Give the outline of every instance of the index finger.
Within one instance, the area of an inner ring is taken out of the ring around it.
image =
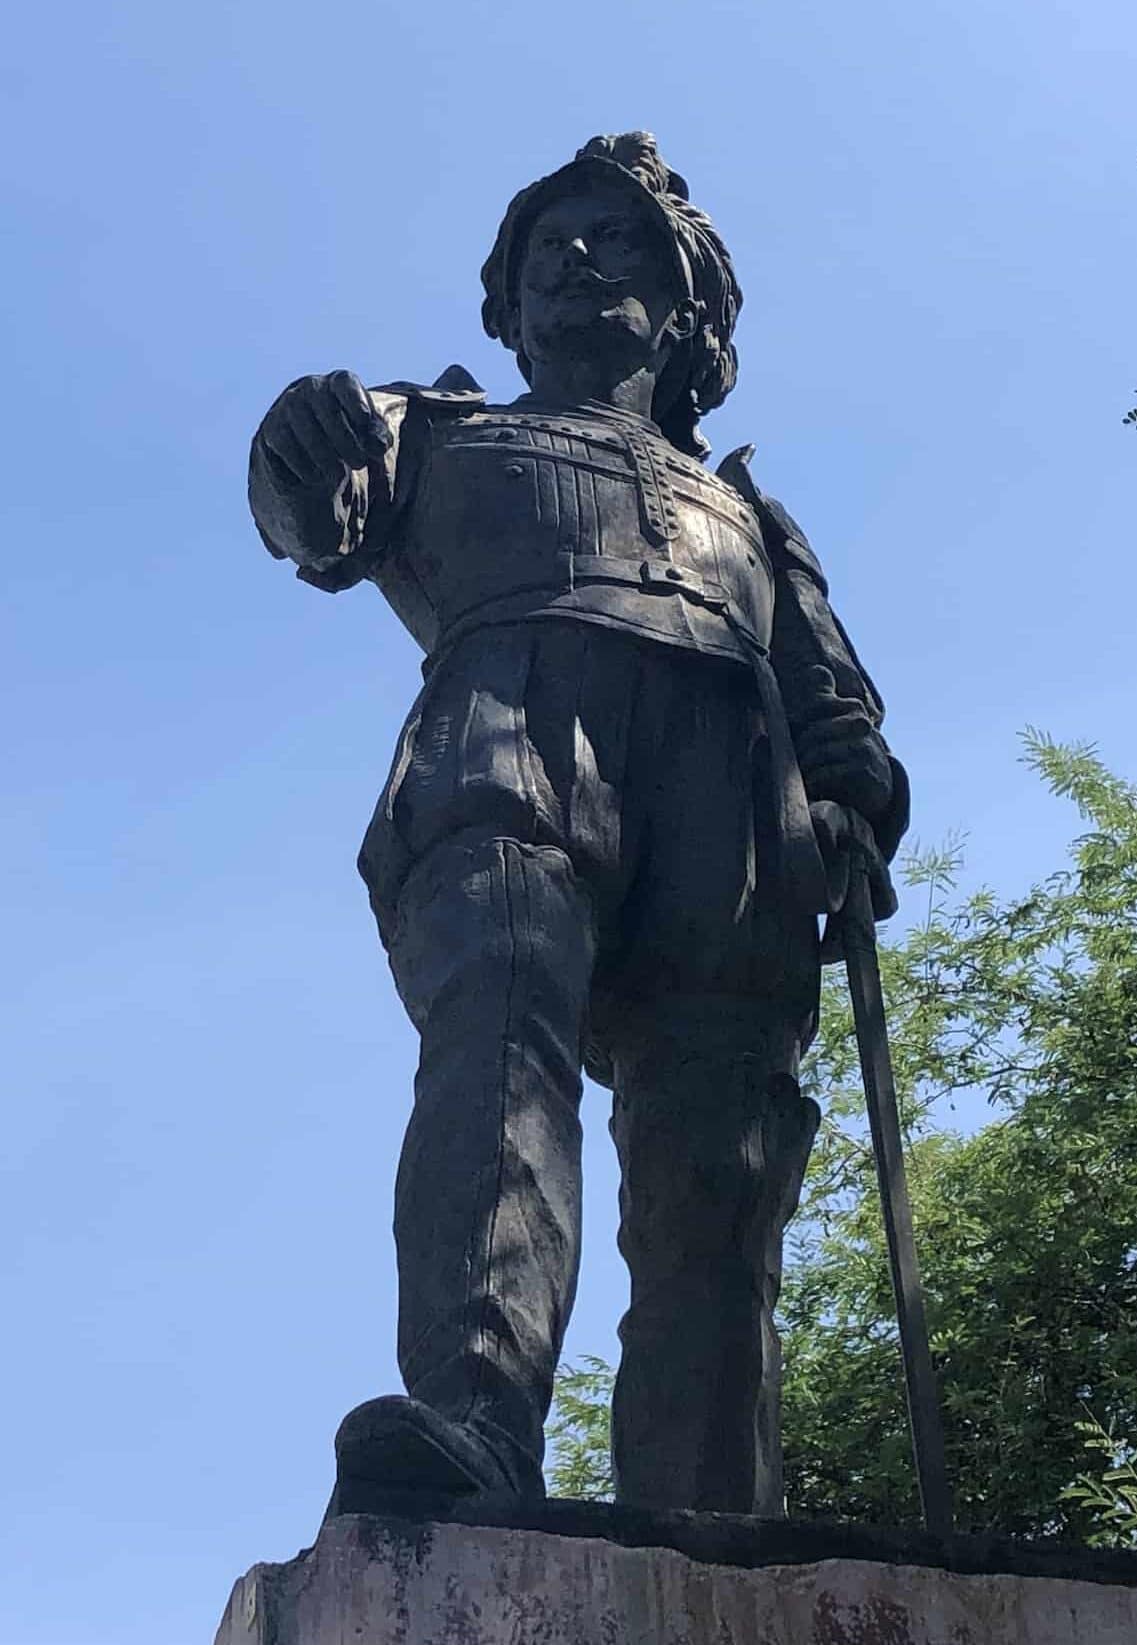
[[[337,370],[328,375],[328,385],[349,426],[362,446],[380,458],[392,445],[391,434],[383,420],[375,411],[371,401],[358,377],[348,370]]]

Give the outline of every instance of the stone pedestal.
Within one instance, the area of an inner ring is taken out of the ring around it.
[[[961,1538],[935,1549],[917,1537],[907,1543],[841,1527],[766,1525],[700,1516],[650,1516],[555,1503],[539,1513],[547,1529],[444,1523],[420,1525],[366,1516],[345,1516],[324,1529],[314,1547],[286,1564],[255,1566],[234,1588],[215,1645],[1135,1645],[1137,1634],[1137,1561],[1131,1557],[1011,1549],[1000,1562],[1026,1568],[998,1571],[1000,1546]],[[934,1563],[907,1563],[903,1555],[912,1542]]]

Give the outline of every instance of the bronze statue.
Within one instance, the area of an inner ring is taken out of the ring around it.
[[[907,823],[907,780],[879,734],[883,705],[828,603],[826,580],[800,528],[748,475],[746,448],[711,472],[698,420],[731,392],[738,367],[732,337],[742,295],[723,241],[644,132],[590,140],[572,162],[514,198],[483,270],[485,329],[516,354],[528,391],[498,407],[456,366],[429,388],[403,381],[368,390],[347,370],[298,380],[276,400],[253,441],[249,500],[266,547],[327,592],[373,581],[426,652],[424,678],[358,859],[400,995],[422,1039],[416,1100],[398,1172],[399,1362],[409,1395],[373,1399],[343,1421],[331,1513],[540,1498],[543,1424],[576,1282],[579,1248],[581,1067],[613,1090],[613,1133],[622,1169],[620,1248],[632,1275],[612,1417],[617,1498],[628,1503],[776,1515],[782,1511],[776,1304],[783,1242],[819,1117],[795,1077],[816,1025],[820,969],[818,916],[840,905],[851,837],[872,853],[877,915],[894,907],[886,866]]]

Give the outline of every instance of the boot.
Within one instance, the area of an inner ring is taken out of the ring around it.
[[[415,1517],[444,1512],[464,1502],[477,1502],[480,1507],[504,1507],[541,1498],[545,1492],[540,1470],[518,1473],[473,1426],[450,1421],[425,1403],[401,1396],[388,1396],[370,1400],[347,1414],[337,1433],[335,1443],[337,1476],[324,1522],[343,1514],[377,1512]]]

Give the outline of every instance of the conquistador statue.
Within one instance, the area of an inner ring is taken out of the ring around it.
[[[376,1398],[348,1415],[337,1437],[337,1482],[328,1514],[474,1499],[508,1504],[542,1495],[542,1432],[579,1267],[581,1067],[613,1091],[612,1129],[622,1170],[620,1248],[632,1275],[613,1410],[613,1459],[619,1501],[777,1516],[782,1510],[776,1303],[784,1228],[795,1207],[819,1113],[795,1078],[817,1022],[820,964],[818,917],[839,907],[850,839],[874,848],[877,915],[894,907],[886,866],[907,823],[907,780],[879,734],[883,705],[829,604],[825,576],[799,527],[749,476],[745,448],[711,471],[697,421],[730,393],[738,366],[731,338],[743,296],[722,240],[645,132],[591,139],[571,163],[522,191],[511,203],[483,272],[485,329],[514,353],[529,389],[508,405],[491,405],[466,372],[453,366],[430,388],[401,380],[368,390],[348,370],[298,379],[272,405],[252,444],[249,499],[264,544],[321,590],[375,583],[426,653],[424,685],[409,715],[358,860],[400,996],[422,1038],[415,1104],[398,1171],[395,1218],[400,1290],[397,1352],[408,1395]]]

